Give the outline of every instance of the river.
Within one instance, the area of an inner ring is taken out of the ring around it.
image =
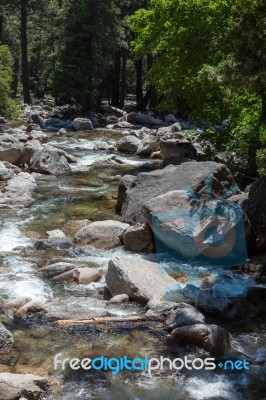
[[[81,133],[62,138],[52,135],[49,140],[51,144],[76,156],[79,161],[69,174],[56,177],[44,176],[38,181],[38,186],[34,194],[34,202],[27,208],[14,212],[7,211],[0,216],[0,296],[6,300],[11,300],[25,296],[47,303],[52,302],[51,321],[57,317],[115,316],[138,315],[145,313],[141,307],[133,303],[107,307],[104,300],[97,298],[97,293],[104,285],[103,279],[99,282],[86,285],[53,282],[38,271],[42,259],[47,264],[62,260],[106,269],[110,259],[116,255],[133,255],[120,248],[108,251],[96,250],[83,250],[77,253],[70,250],[58,251],[49,249],[43,252],[35,259],[28,257],[20,250],[30,246],[33,240],[45,238],[48,230],[63,229],[69,238],[73,237],[74,231],[69,221],[87,219],[91,221],[120,218],[115,211],[118,175],[125,173],[135,174],[144,168],[148,160],[134,156],[118,156],[126,165],[90,166],[96,161],[103,158],[108,154],[104,151],[93,151],[94,144],[101,139],[113,145],[120,135],[112,132],[98,130],[94,133]],[[107,357],[127,357],[162,356],[171,358],[187,356],[194,357],[202,355],[203,351],[191,347],[174,344],[166,336],[165,332],[159,324],[147,323],[108,325],[68,329],[56,328],[53,324],[38,318],[36,320],[15,322],[2,314],[0,319],[12,333],[15,341],[15,349],[7,365],[0,365],[0,372],[31,373],[50,376],[54,380],[53,394],[45,396],[45,400],[73,400],[77,399],[110,400],[156,400],[185,400],[226,399],[265,400],[266,366],[258,364],[252,365],[250,371],[190,371],[174,373],[170,371],[156,371],[150,376],[145,372],[134,372],[124,371],[116,375],[110,372],[87,372],[73,371],[68,368],[64,371],[54,369],[53,361],[56,354],[61,353],[67,357],[91,358],[103,355]],[[266,357],[265,317],[263,315],[255,319],[222,322],[224,326],[232,333],[237,348],[258,360]]]

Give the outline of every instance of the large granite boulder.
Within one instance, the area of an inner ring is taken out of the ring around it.
[[[164,194],[170,191],[179,190],[186,190],[193,193],[197,196],[204,198],[210,196],[214,198],[218,196],[229,197],[234,193],[238,193],[239,189],[235,183],[229,170],[222,164],[218,164],[214,162],[201,162],[197,163],[190,162],[175,166],[168,166],[167,168],[150,172],[145,172],[138,174],[127,188],[125,196],[125,200],[122,207],[122,217],[125,222],[133,223],[140,222],[145,222],[145,218],[143,212],[143,205],[153,198]]]
[[[67,160],[65,156],[61,151],[56,149],[47,148],[35,151],[30,161],[30,167],[32,171],[37,172],[44,174],[58,174],[65,173],[70,171],[70,167]]]
[[[77,118],[73,120],[73,129],[77,131],[84,131],[93,130],[93,125],[90,119],[82,118]]]
[[[109,249],[117,247],[122,245],[122,237],[124,233],[129,227],[129,225],[118,221],[108,220],[104,221],[98,221],[91,223],[87,226],[79,230],[76,234],[73,240],[75,244],[88,247],[100,249]]]
[[[117,150],[121,152],[128,153],[134,153],[137,151],[140,141],[136,136],[132,135],[126,135],[117,142]]]
[[[33,140],[29,140],[24,146],[22,150],[22,152],[20,160],[19,159],[20,164],[29,164],[32,157],[35,152],[39,150],[42,150],[42,146],[39,140],[35,139],[31,139]]]
[[[160,147],[162,159],[168,158],[173,156],[189,158],[194,159],[196,158],[196,150],[192,144],[187,140],[185,139],[181,140],[175,139],[167,139],[169,140],[162,141]]]
[[[211,260],[211,263],[223,260],[224,265],[239,265],[240,258],[244,264],[247,260],[247,254],[244,250],[246,243],[242,210],[238,205],[225,205],[221,202],[198,200],[185,191],[177,190],[156,197],[148,201],[144,206],[144,214],[156,238],[168,248],[189,260],[194,259],[205,261]]]
[[[48,380],[46,377],[36,376],[38,375],[24,374],[0,373],[0,396],[1,400],[17,400],[24,397],[30,400],[37,400],[41,398],[44,393],[48,388]]]
[[[0,161],[6,161],[10,163],[15,165],[19,165],[20,163],[21,158],[23,150],[23,145],[19,143],[17,144],[11,144],[7,146],[4,146],[4,144],[0,145]]]
[[[24,172],[20,172],[12,179],[8,180],[7,184],[0,192],[0,208],[5,207],[3,208],[23,207],[27,205],[33,201],[31,194],[34,189],[35,189],[37,185],[35,179],[31,174]]]
[[[131,300],[134,300],[141,303],[146,303],[153,299],[162,300],[168,287],[176,284],[176,281],[167,274],[161,274],[157,264],[152,262],[137,258],[125,257],[117,257],[109,261],[108,270],[106,276],[106,284],[112,296],[115,296],[121,294],[127,294]]]

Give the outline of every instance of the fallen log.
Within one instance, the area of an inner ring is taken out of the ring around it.
[[[116,323],[129,322],[139,322],[148,321],[148,319],[143,316],[129,316],[127,317],[99,317],[86,319],[70,320],[58,320],[54,322],[54,325],[59,326],[75,326],[79,325],[96,324]]]

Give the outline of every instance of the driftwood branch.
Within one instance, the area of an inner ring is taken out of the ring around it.
[[[79,325],[96,324],[116,323],[127,322],[140,322],[148,320],[143,316],[129,316],[127,317],[102,317],[85,319],[71,320],[58,320],[54,322],[54,325],[59,326],[75,326]]]

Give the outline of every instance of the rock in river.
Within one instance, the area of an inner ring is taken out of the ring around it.
[[[179,254],[186,259],[190,259],[198,257],[206,259],[219,260],[226,257],[231,257],[232,260],[239,260],[246,261],[247,255],[244,246],[246,242],[241,208],[237,205],[233,204],[227,206],[213,201],[203,201],[193,198],[188,192],[175,190],[154,198],[147,202],[144,206],[144,213],[153,232],[156,238],[174,252]],[[213,234],[214,227],[223,233],[223,241],[220,236]],[[238,240],[236,240],[236,234],[239,234]]]
[[[65,173],[70,171],[70,167],[67,160],[65,156],[61,151],[56,149],[52,150],[50,149],[44,149],[36,151],[31,158],[30,163],[31,170],[44,174],[56,174]]]
[[[0,373],[0,396],[1,400],[15,400],[19,399],[24,396],[26,398],[30,400],[35,400],[40,399],[42,395],[48,388],[48,378],[29,374],[20,374],[4,373]]]
[[[138,253],[149,253],[154,251],[155,247],[153,234],[151,228],[146,224],[137,224],[132,226],[124,233],[123,238],[123,242],[127,250]]]
[[[84,131],[93,130],[93,126],[91,121],[90,119],[82,118],[77,118],[73,120],[73,129],[77,131]]]
[[[9,351],[13,348],[13,339],[12,335],[4,326],[0,321],[0,354],[3,353],[5,353]]]
[[[104,249],[110,249],[122,245],[122,236],[129,227],[129,225],[118,221],[107,220],[105,221],[100,221],[94,222],[83,228],[78,231],[73,239],[74,243],[81,246],[85,246],[93,248]]]
[[[120,139],[117,143],[117,150],[121,152],[129,153],[133,153],[137,151],[140,141],[140,140],[133,135],[127,135]]]
[[[240,192],[237,187],[230,172],[224,165],[213,162],[189,162],[176,166],[168,166],[167,168],[150,172],[144,172],[137,175],[126,190],[125,199],[122,209],[122,216],[124,221],[129,223],[144,222],[143,207],[145,203],[153,198],[174,190],[188,190],[204,198],[211,194],[214,198],[219,195],[223,195],[228,198],[234,193]]]
[[[222,328],[216,325],[198,324],[194,324],[180,327],[173,330],[170,336],[185,343],[194,345],[202,348],[207,351],[214,356],[225,356],[232,351],[232,338],[229,332]]]
[[[106,284],[113,297],[120,294],[127,294],[131,300],[134,300],[141,303],[146,303],[152,299],[162,300],[167,288],[172,285],[176,284],[176,281],[167,274],[161,274],[157,264],[152,262],[137,258],[123,257],[117,257],[109,261],[108,270],[106,276]]]

